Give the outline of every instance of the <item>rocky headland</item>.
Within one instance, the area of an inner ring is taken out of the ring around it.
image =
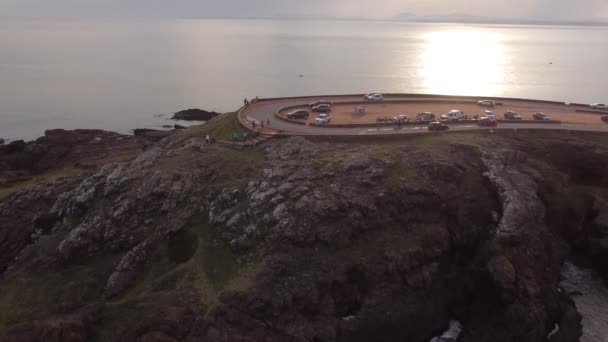
[[[277,138],[241,151],[222,144],[205,145],[206,134],[221,139],[238,128],[231,113],[212,120],[208,124],[180,130],[157,141],[100,131],[51,131],[35,142],[13,142],[0,148],[0,341],[308,341],[428,341],[454,327],[462,328],[458,341],[578,341],[581,331],[580,316],[568,292],[559,287],[560,270],[565,260],[573,254],[586,255],[608,279],[608,231],[608,136],[546,132],[461,133],[376,140],[372,138],[311,140],[301,137]]]

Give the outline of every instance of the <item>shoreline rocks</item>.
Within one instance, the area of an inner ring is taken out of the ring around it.
[[[175,113],[172,119],[174,120],[197,121],[207,121],[221,115],[221,113],[211,111],[207,111],[200,109],[187,109]]]
[[[134,129],[133,132],[134,135],[140,137],[144,138],[149,141],[154,142],[160,141],[161,140],[173,134],[175,130],[160,130],[140,128],[138,129]]]

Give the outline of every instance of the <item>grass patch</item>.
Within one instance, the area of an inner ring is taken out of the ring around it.
[[[386,176],[386,183],[389,188],[393,188],[398,187],[401,183],[402,178],[411,176],[411,170],[406,167],[402,162],[398,162],[398,163],[389,169]]]
[[[193,233],[186,230],[182,230],[169,240],[167,244],[167,256],[170,261],[174,263],[179,264],[184,263],[190,260],[195,253],[198,247],[198,240],[197,236]]]
[[[101,295],[105,286],[105,282],[112,270],[117,258],[111,257],[90,264],[86,266],[76,265],[60,271],[50,271],[16,279],[12,279],[9,284],[0,285],[0,335],[10,326],[29,320],[43,318],[51,314],[78,307],[98,299]]]
[[[223,242],[216,238],[217,233],[207,224],[206,220],[198,219],[191,224],[189,228],[176,235],[160,248],[159,252],[151,259],[147,270],[141,277],[136,286],[128,292],[120,299],[111,303],[117,305],[159,295],[166,291],[173,291],[183,289],[198,289],[201,295],[201,306],[208,308],[215,304],[218,294],[227,288],[236,289],[242,288],[248,284],[249,275],[255,272],[257,264],[254,255],[238,255],[234,253]]]
[[[261,148],[255,148],[247,150],[235,150],[217,145],[214,145],[209,149],[208,154],[212,160],[219,164],[221,169],[208,183],[219,186],[223,186],[238,181],[245,181],[251,178],[252,175],[260,171],[264,162],[264,154]]]
[[[209,121],[205,124],[193,126],[187,129],[179,131],[170,139],[181,139],[193,136],[203,136],[208,135],[218,140],[229,140],[232,133],[241,131],[242,130],[237,121],[238,112],[229,112],[231,113],[226,113],[219,117]]]
[[[213,229],[206,224],[199,224],[197,228],[201,241],[201,247],[200,251],[196,257],[196,261],[198,265],[203,272],[215,291],[219,292],[232,280],[236,277],[241,269],[246,265],[247,261],[240,261],[236,255],[222,242],[214,239]]]
[[[4,187],[0,187],[0,199],[4,198],[12,194],[22,190],[36,185],[45,182],[53,182],[61,178],[67,178],[79,175],[82,171],[78,169],[74,168],[63,168],[65,169],[52,170],[39,175],[33,176],[30,180],[14,183]]]
[[[103,308],[99,322],[100,326],[95,330],[98,332],[93,340],[96,341],[114,341],[118,339],[120,331],[120,329],[126,326],[133,326],[140,322],[145,316],[146,310],[135,301],[116,304],[106,304]]]

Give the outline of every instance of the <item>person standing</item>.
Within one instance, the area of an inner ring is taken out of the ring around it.
[[[210,136],[208,135],[207,134],[205,138],[206,140],[206,144],[209,144],[210,142]]]
[[[256,127],[256,124],[254,119],[252,122],[252,126],[255,130]]]
[[[270,121],[271,120],[267,119],[267,127],[270,127]]]

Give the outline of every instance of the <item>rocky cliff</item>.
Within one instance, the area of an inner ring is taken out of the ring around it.
[[[202,126],[182,130],[154,144],[122,137],[123,145],[101,144],[99,151],[137,151],[117,159],[104,157],[90,163],[90,155],[73,153],[73,149],[105,139],[100,136],[81,137],[61,159],[80,172],[49,178],[38,176],[6,186],[0,207],[0,336],[7,341],[325,341],[427,341],[445,331],[454,319],[463,325],[461,341],[577,341],[581,331],[580,317],[568,293],[558,288],[560,265],[574,251],[589,254],[601,269],[606,250],[607,179],[601,169],[608,161],[608,139],[600,135],[579,136],[550,133],[455,134],[382,140],[358,139],[353,141],[309,140],[299,137],[272,140],[256,148],[242,151],[204,143],[205,134],[218,135],[231,115]],[[3,163],[1,172],[15,170],[15,163]],[[51,144],[44,155],[54,154],[55,145]],[[45,158],[36,154],[32,166]],[[47,171],[57,168],[51,162]]]

